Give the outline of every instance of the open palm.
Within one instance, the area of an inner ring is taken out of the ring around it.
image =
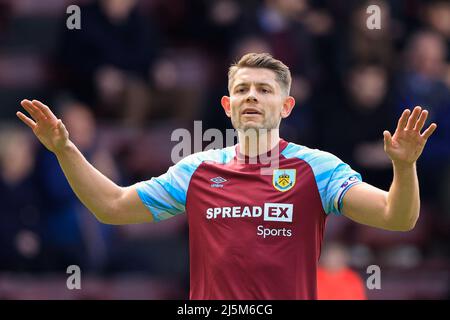
[[[21,112],[17,112],[16,115],[27,125],[33,130],[33,132],[43,145],[50,151],[55,152],[62,149],[68,143],[69,134],[61,120],[57,119],[56,117],[49,108],[38,100],[29,100],[25,99],[21,101],[22,107],[28,112],[32,119],[28,117]]]
[[[384,147],[385,151],[393,162],[404,164],[411,164],[417,161],[423,150],[428,139],[438,126],[433,122],[421,135],[421,131],[428,115],[428,111],[418,106],[414,108],[413,113],[408,109],[404,110],[398,122],[398,125],[393,136],[392,137],[389,131],[383,131],[384,139]]]

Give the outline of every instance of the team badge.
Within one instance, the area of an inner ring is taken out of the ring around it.
[[[273,185],[278,191],[285,192],[289,190],[295,185],[296,179],[296,169],[275,169],[273,172]]]

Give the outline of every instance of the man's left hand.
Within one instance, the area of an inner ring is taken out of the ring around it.
[[[405,166],[414,164],[421,154],[429,137],[430,137],[437,127],[437,123],[432,123],[425,131],[421,132],[428,115],[428,110],[422,110],[421,106],[416,106],[412,112],[408,109],[404,110],[398,122],[398,125],[393,136],[387,130],[383,132],[384,138],[384,149],[387,154],[394,164]]]

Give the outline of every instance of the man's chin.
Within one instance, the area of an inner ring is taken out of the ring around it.
[[[247,125],[249,126],[245,126],[244,125],[243,130],[257,130],[266,129],[262,126],[256,125]]]
[[[265,128],[263,124],[250,122],[250,123],[241,124],[237,129],[242,131],[253,130],[268,129],[266,128]]]
[[[267,123],[263,122],[247,120],[248,121],[241,121],[238,123],[234,123],[232,122],[234,128],[239,131],[256,130],[254,131],[261,130],[271,130],[276,128],[278,127],[274,124]]]

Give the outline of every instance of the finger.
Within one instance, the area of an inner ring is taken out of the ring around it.
[[[415,131],[419,131],[419,133],[422,129],[424,125],[428,115],[428,111],[427,110],[423,110],[414,128]]]
[[[53,113],[48,106],[37,100],[32,100],[32,104],[36,107],[45,115],[47,119],[57,120],[56,116]]]
[[[421,136],[425,139],[427,140],[433,133],[436,129],[437,128],[437,124],[436,123],[432,123],[423,133]]]
[[[25,110],[27,110],[27,111],[33,119],[35,121],[41,120],[43,115],[41,117],[39,110],[36,110],[36,109],[33,105],[30,100],[25,99],[20,102],[20,103]]]
[[[391,135],[389,131],[385,130],[383,133],[385,146],[387,147],[391,145],[392,136]]]
[[[410,117],[409,118],[406,126],[406,130],[412,130],[414,127],[422,110],[420,106],[416,106],[413,111]]]
[[[29,118],[21,112],[17,112],[16,114],[19,118],[20,119],[28,126],[32,129],[34,130],[35,126],[36,128],[36,123],[31,119]]]
[[[46,119],[47,118],[41,110],[34,105],[33,105],[32,101],[31,101],[27,99],[21,101],[23,102],[22,106],[26,106],[27,107],[27,111],[31,112],[33,112],[29,114],[33,117],[34,121],[42,121]]]
[[[405,127],[408,119],[409,113],[410,115],[410,111],[409,109],[405,109],[402,114],[398,122],[397,130],[403,130]]]

